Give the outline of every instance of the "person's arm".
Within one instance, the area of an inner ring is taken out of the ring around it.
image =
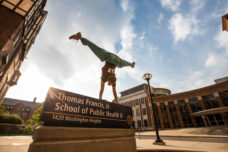
[[[114,85],[112,85],[113,94],[115,99],[115,103],[118,104],[117,95],[116,90],[116,86]]]
[[[102,100],[102,99],[104,88],[105,85],[103,84],[105,84],[103,80],[101,78],[101,84],[100,88],[99,99]]]

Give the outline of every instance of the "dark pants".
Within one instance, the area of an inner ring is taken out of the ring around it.
[[[130,65],[132,64],[127,61],[122,59],[118,56],[99,47],[87,39],[86,38],[82,38],[81,41],[83,45],[87,45],[93,52],[102,62],[105,61],[113,64],[120,68],[124,67],[125,66],[132,66]]]

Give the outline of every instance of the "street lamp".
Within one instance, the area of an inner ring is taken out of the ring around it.
[[[154,143],[153,144],[165,145],[165,141],[164,143],[163,140],[160,138],[158,130],[158,125],[155,112],[153,102],[152,95],[151,93],[149,80],[153,77],[152,76],[150,73],[146,73],[143,75],[143,79],[147,81],[148,86],[149,96],[152,107],[153,113],[153,117],[155,124],[156,135],[156,139]]]

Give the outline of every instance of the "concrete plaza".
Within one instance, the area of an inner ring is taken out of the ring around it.
[[[142,151],[198,151],[206,151],[227,152],[228,146],[228,135],[223,132],[224,128],[219,129],[223,131],[219,131],[217,128],[214,134],[211,130],[205,131],[209,128],[195,128],[193,129],[187,129],[167,130],[163,130],[159,132],[161,137],[165,142],[166,146],[156,145],[151,144],[154,142],[155,138],[155,132],[153,131],[140,132],[140,137],[138,131],[136,134],[136,138],[137,150],[141,152]],[[0,139],[0,152],[27,152],[28,150],[29,145],[32,141],[32,137],[30,136],[1,136]]]

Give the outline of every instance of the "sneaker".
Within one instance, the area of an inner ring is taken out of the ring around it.
[[[78,32],[78,33],[70,36],[69,39],[72,40],[70,39],[81,40],[82,38],[82,36],[80,32]]]

